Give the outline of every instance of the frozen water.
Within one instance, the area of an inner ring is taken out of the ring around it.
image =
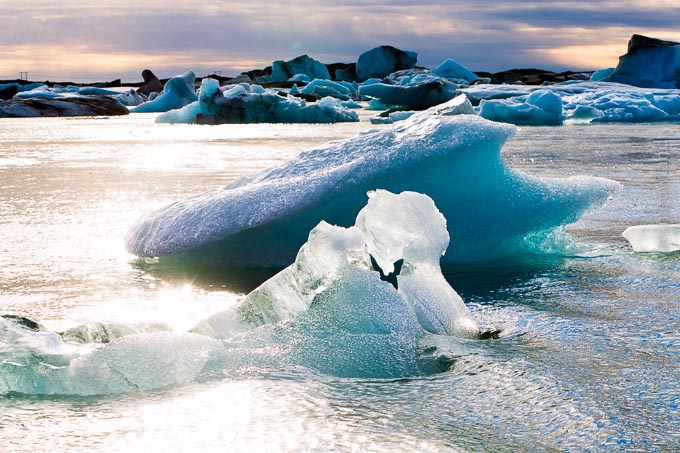
[[[452,79],[455,81],[462,81],[467,84],[474,82],[479,79],[474,73],[464,66],[457,62],[451,59],[447,59],[436,68],[433,72],[437,75],[448,79]]]
[[[618,66],[607,76],[601,79],[602,81],[623,83],[640,87],[659,88],[680,88],[680,44],[666,41],[664,45],[637,46],[630,48],[636,38],[634,35],[630,42],[628,53],[620,57]]]
[[[641,88],[617,83],[603,82],[567,82],[541,87],[510,85],[476,85],[463,90],[473,103],[487,101],[482,116],[511,121],[525,118],[532,119],[534,114],[544,118],[543,113],[527,104],[527,98],[537,91],[549,91],[562,98],[564,119],[583,119],[588,116],[593,122],[642,122],[680,120],[680,89],[657,89]],[[506,99],[505,103],[493,100]]]
[[[603,203],[618,186],[614,181],[588,177],[574,177],[557,179],[532,177],[507,167],[501,159],[500,148],[516,129],[512,126],[489,121],[474,115],[445,116],[420,113],[389,127],[360,134],[343,142],[333,142],[303,154],[282,165],[239,180],[225,187],[174,203],[139,220],[128,234],[127,247],[130,252],[142,256],[159,256],[183,254],[213,266],[251,266],[272,267],[290,264],[312,228],[322,220],[341,226],[350,226],[364,204],[365,192],[381,188],[395,192],[410,190],[429,195],[449,220],[448,229],[455,245],[445,256],[446,260],[462,262],[484,260],[525,249],[527,236],[576,221],[586,210]]]
[[[306,80],[315,79],[324,79],[329,80],[331,78],[326,65],[306,55],[303,55],[289,61],[277,60],[272,63],[272,81],[277,82],[281,82],[286,81],[297,75],[303,75],[309,78]]]
[[[475,114],[474,108],[464,93],[446,102],[432,107],[430,107],[426,112],[427,114],[438,115],[450,115]],[[386,117],[384,114],[370,118],[373,124],[389,124],[409,118],[417,112],[414,111],[398,111],[389,113]]]
[[[447,79],[433,74],[426,70],[406,70],[393,73],[381,82],[364,84],[359,86],[359,95],[376,98],[383,104],[414,110],[422,110],[446,102],[459,94],[458,86]]]
[[[521,103],[521,98],[515,98],[509,101],[499,100],[482,100],[480,107],[480,115],[487,119],[520,125],[559,125],[563,122],[562,101],[559,95],[547,90],[538,90],[533,92],[529,95]]]
[[[137,113],[162,112],[180,108],[197,100],[194,85],[196,77],[192,70],[183,74],[175,76],[168,80],[164,86],[163,90],[158,97],[132,108],[131,111]]]
[[[623,232],[623,236],[629,241],[635,252],[672,252],[680,250],[680,224],[657,224],[653,225],[641,225],[629,227]]]
[[[260,86],[238,85],[224,92],[220,90],[219,83],[213,79],[207,78],[202,81],[198,100],[180,109],[167,112],[157,117],[156,123],[205,123],[209,124],[238,123],[328,123],[347,121],[358,121],[358,115],[344,107],[337,99],[326,97],[314,103],[308,103],[304,100],[291,96],[283,96],[275,92],[264,91]]]

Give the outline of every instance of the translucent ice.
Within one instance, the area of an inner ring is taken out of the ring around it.
[[[194,85],[196,77],[192,70],[185,73],[173,77],[166,82],[162,92],[159,96],[152,100],[139,105],[132,108],[131,111],[136,113],[163,112],[180,108],[197,100]]]
[[[654,225],[641,225],[629,227],[623,232],[623,236],[627,239],[636,252],[672,252],[680,250],[680,224],[658,224]]]
[[[442,63],[433,71],[436,75],[450,79],[454,79],[454,81],[463,81],[466,83],[471,83],[476,81],[478,77],[466,67],[455,61],[450,59],[447,59]]]
[[[184,255],[213,266],[253,266],[272,267],[290,264],[311,230],[322,220],[341,226],[351,225],[364,203],[366,192],[380,188],[396,192],[411,190],[429,195],[448,219],[448,230],[455,244],[445,256],[445,260],[463,262],[483,260],[524,250],[528,234],[545,231],[575,221],[588,209],[601,204],[619,186],[614,181],[593,177],[537,178],[508,168],[501,159],[500,148],[516,129],[512,126],[489,121],[474,115],[445,116],[420,113],[388,127],[363,133],[343,142],[333,142],[302,154],[287,163],[236,181],[228,186],[174,203],[139,220],[128,234],[127,247],[130,252],[143,256]]]

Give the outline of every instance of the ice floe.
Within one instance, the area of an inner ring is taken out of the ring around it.
[[[623,233],[623,237],[627,239],[635,252],[674,252],[680,250],[680,224],[654,224],[650,225],[638,225],[627,228]]]

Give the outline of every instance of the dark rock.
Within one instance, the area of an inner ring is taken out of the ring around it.
[[[151,70],[147,69],[142,71],[142,76],[144,81],[143,85],[136,91],[140,94],[148,97],[151,93],[155,92],[160,93],[163,89],[163,83],[155,75]]]
[[[111,81],[105,82],[94,83],[89,86],[100,88],[110,88],[121,87],[122,85],[121,79],[116,79]]]
[[[0,101],[0,117],[61,117],[84,116],[103,116],[126,115],[129,113],[128,109],[116,100],[106,96],[81,96],[83,97],[63,98],[40,98]]]
[[[370,78],[383,78],[396,71],[408,69],[414,69],[417,61],[417,53],[412,51],[404,51],[394,47],[383,45],[374,48],[361,54],[358,59],[356,67],[356,74],[359,81],[364,81]]]

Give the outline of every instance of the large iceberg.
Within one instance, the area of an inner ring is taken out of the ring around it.
[[[257,90],[248,85],[236,85],[226,92],[222,92],[217,81],[206,77],[202,81],[198,100],[177,110],[172,110],[158,116],[155,122],[162,123],[189,123],[212,124],[237,123],[329,123],[358,121],[358,114],[344,107],[337,99],[327,97],[313,103],[291,96],[285,96],[275,92],[269,92],[262,89]]]
[[[181,75],[175,76],[168,80],[159,96],[152,100],[136,106],[131,109],[131,112],[139,113],[162,112],[180,108],[197,100],[194,84],[196,79],[195,75],[191,70]]]
[[[333,142],[304,153],[284,164],[238,180],[221,189],[194,196],[172,204],[141,219],[132,227],[127,239],[127,249],[133,254],[151,257],[177,255],[194,258],[213,266],[277,267],[290,264],[312,228],[322,220],[341,226],[350,226],[363,205],[366,192],[380,187],[396,193],[407,190],[428,194],[449,220],[448,229],[455,245],[445,255],[445,260],[462,262],[481,260],[512,253],[526,246],[526,237],[575,221],[587,210],[604,202],[619,184],[607,179],[580,176],[558,179],[533,177],[508,168],[501,159],[500,148],[515,131],[514,126],[489,121],[474,115],[445,116],[420,113],[383,129],[365,132],[343,142]]]
[[[680,224],[655,224],[651,225],[638,225],[627,228],[623,233],[623,237],[627,239],[635,252],[674,252],[680,250]]]
[[[607,82],[617,82],[641,87],[656,88],[680,88],[680,42],[667,41],[634,34],[629,41],[627,54],[620,57],[618,66],[608,75],[600,80]]]

